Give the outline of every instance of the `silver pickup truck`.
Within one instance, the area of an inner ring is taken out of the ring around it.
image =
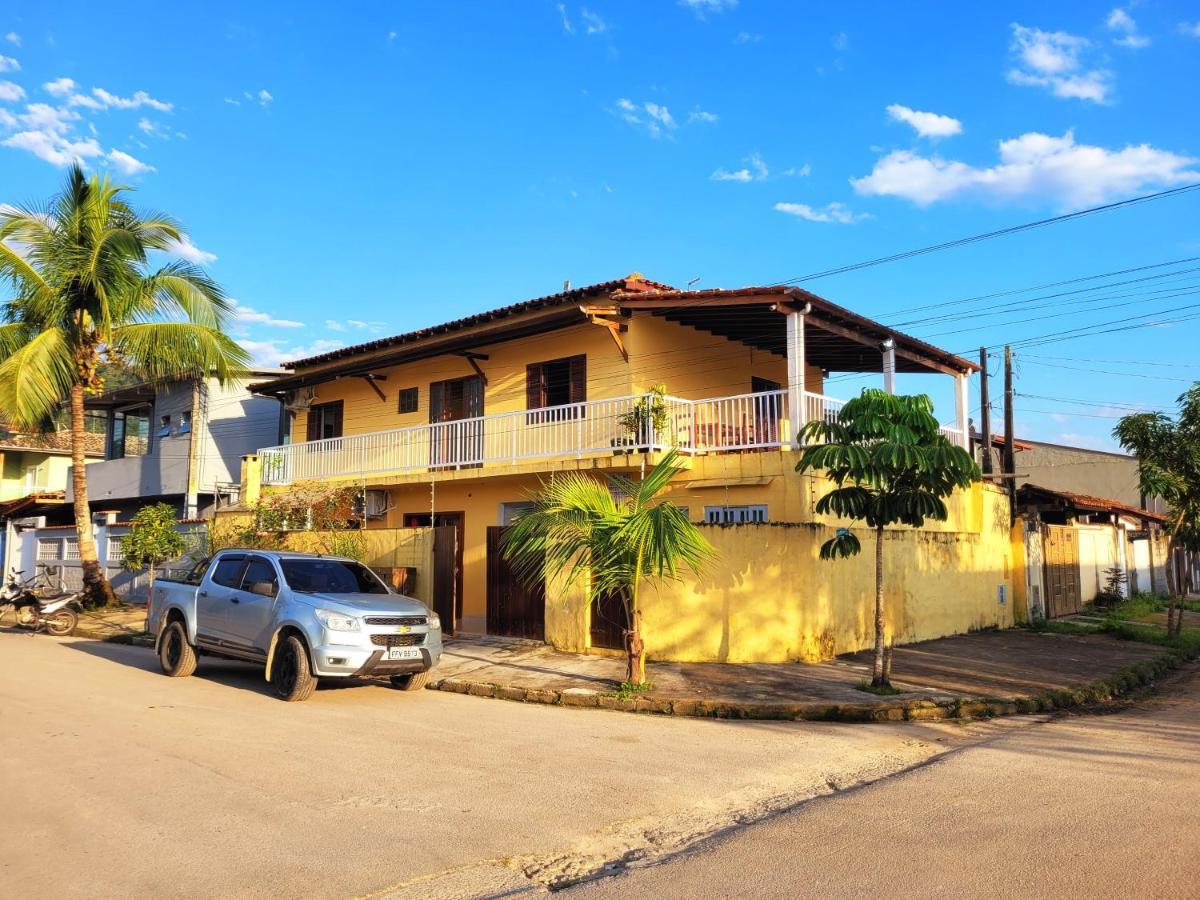
[[[200,654],[260,663],[279,697],[290,702],[309,698],[319,678],[390,676],[391,684],[405,691],[423,688],[442,651],[440,618],[418,600],[393,593],[369,568],[351,559],[290,552],[246,550],[224,550],[197,564],[183,581],[156,580],[150,605],[149,625],[163,672],[175,678],[194,673]]]

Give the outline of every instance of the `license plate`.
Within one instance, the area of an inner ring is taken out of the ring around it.
[[[411,647],[392,647],[387,650],[383,659],[392,660],[421,659],[420,649]]]

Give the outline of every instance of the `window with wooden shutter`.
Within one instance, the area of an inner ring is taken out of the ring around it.
[[[527,409],[547,411],[528,417],[530,422],[546,422],[578,417],[580,409],[572,404],[586,403],[586,355],[569,357],[527,365]]]
[[[308,409],[307,430],[307,441],[313,441],[341,437],[343,433],[343,401],[338,401],[313,405]]]

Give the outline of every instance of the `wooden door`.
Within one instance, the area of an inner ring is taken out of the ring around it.
[[[1081,604],[1078,536],[1073,526],[1043,525],[1045,572],[1044,582],[1047,617],[1051,618],[1079,613]]]
[[[487,633],[544,641],[545,597],[544,579],[531,583],[517,576],[501,551],[501,540],[507,528],[500,526],[490,526],[487,530]]]
[[[456,631],[457,612],[461,605],[461,568],[458,562],[460,552],[457,529],[452,524],[433,528],[433,608],[441,619],[443,634],[452,636]]]
[[[437,468],[468,468],[482,466],[484,429],[483,425],[484,405],[483,382],[479,375],[430,383],[429,420],[433,426],[430,444],[431,466]]]
[[[591,647],[621,650],[625,649],[624,633],[627,627],[627,617],[623,601],[619,595],[595,593],[591,602],[590,629]]]

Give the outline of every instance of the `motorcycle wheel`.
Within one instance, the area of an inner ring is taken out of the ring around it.
[[[37,613],[35,608],[31,606],[23,606],[18,609],[17,614],[17,624],[21,627],[30,628],[34,626],[37,621]]]
[[[65,636],[71,634],[78,622],[78,615],[70,609],[63,609],[45,618],[47,631],[51,634],[57,636]]]

